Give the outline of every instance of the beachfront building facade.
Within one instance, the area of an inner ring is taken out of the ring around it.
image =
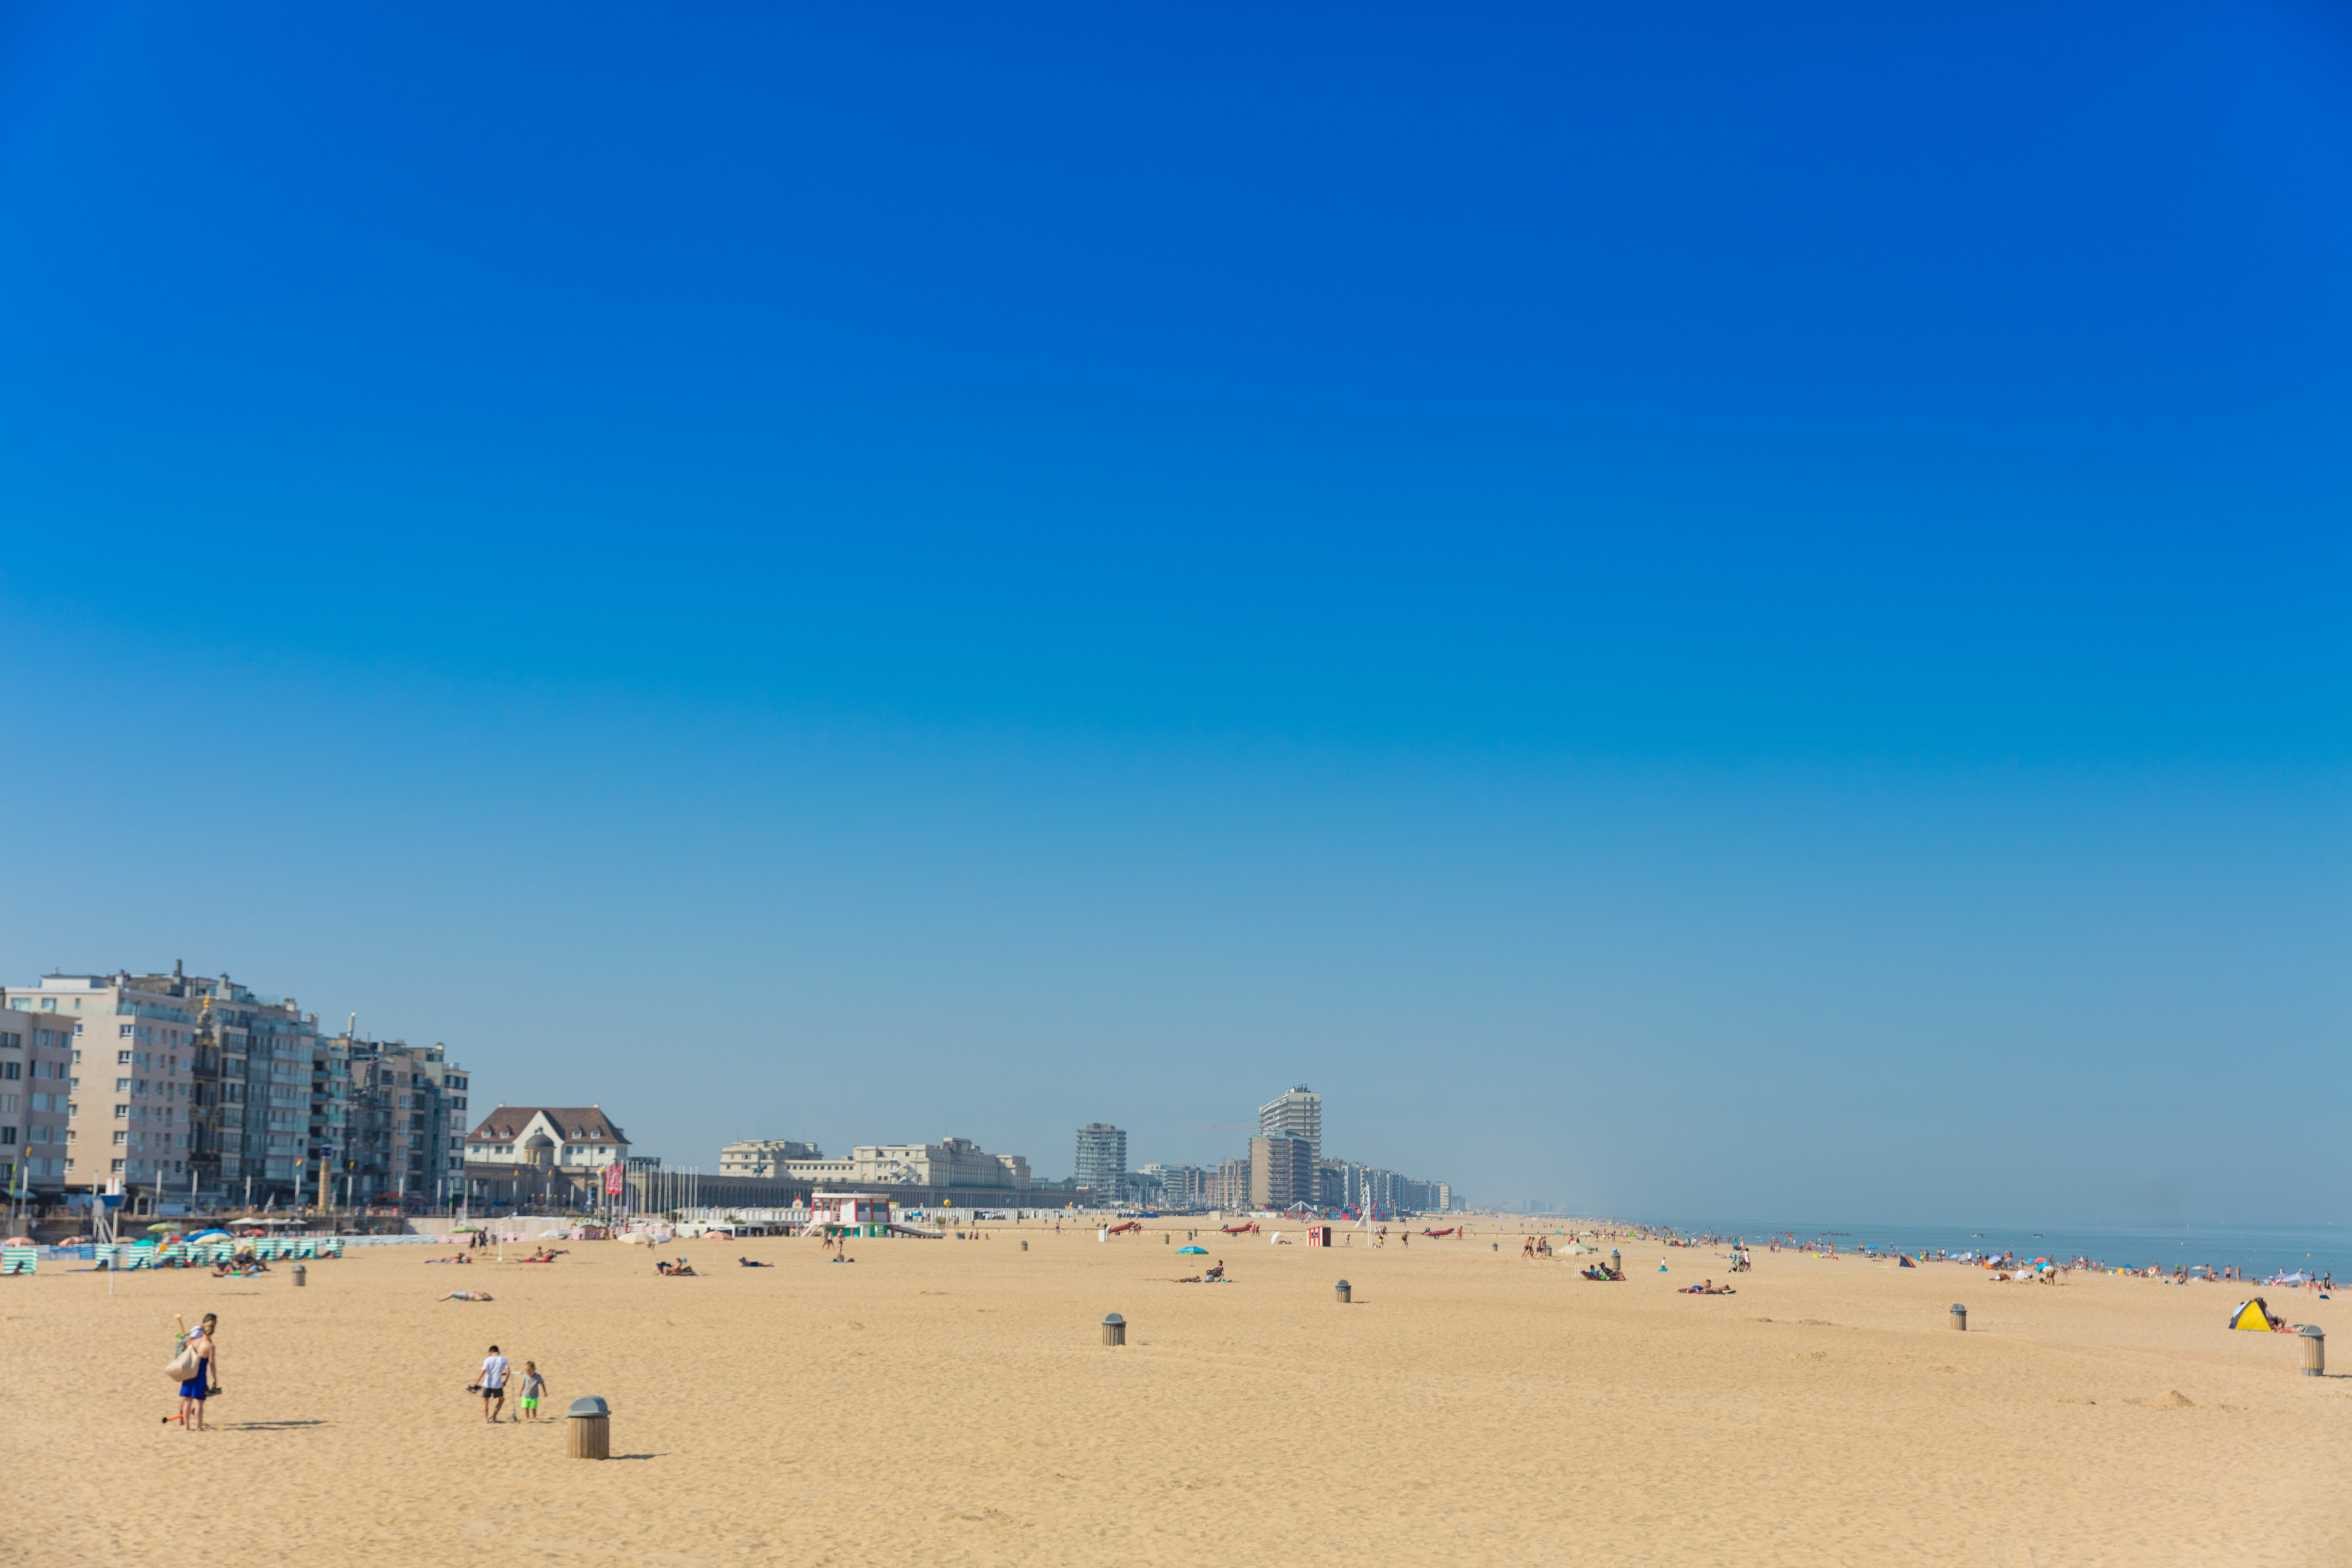
[[[1210,1173],[1199,1166],[1154,1163],[1140,1167],[1140,1174],[1153,1181],[1158,1188],[1156,1200],[1165,1207],[1179,1210],[1190,1210],[1206,1206]]]
[[[823,1161],[822,1150],[815,1143],[778,1139],[737,1141],[721,1147],[719,1173],[724,1176],[777,1179],[790,1176],[789,1165]]]
[[[1326,1162],[1327,1207],[1349,1208],[1361,1212],[1443,1212],[1461,1207],[1448,1182],[1416,1179],[1391,1170],[1346,1161]]]
[[[0,1027],[0,1040],[21,1032],[32,1042],[23,1071],[60,1075],[20,1091],[26,1117],[18,1136],[41,1140],[41,1153],[24,1161],[35,1188],[103,1189],[119,1177],[126,1192],[200,1204],[435,1201],[454,1196],[461,1178],[469,1075],[437,1044],[423,1048],[345,1034],[327,1038],[294,998],[260,994],[226,976],[194,976],[176,963],[169,974],[48,975],[31,986],[0,988],[0,1003],[34,1019],[26,1028]],[[8,1116],[6,1079],[0,1076],[0,1122]],[[13,1146],[0,1140],[0,1168]],[[0,1075],[9,1061],[0,1043]]]
[[[192,1176],[196,1043],[194,1005],[149,977],[113,975],[48,975],[31,986],[0,988],[0,1008],[33,1019],[21,1029],[12,1023],[6,1032],[64,1041],[69,1071],[64,1126],[68,1137],[58,1186],[100,1190],[117,1178],[130,1187],[185,1191]],[[32,1089],[0,1079],[0,1094],[31,1095]],[[47,1124],[56,1134],[55,1089]],[[13,1053],[0,1060],[0,1074],[16,1063]],[[55,1061],[54,1044],[45,1059]]]
[[[824,1159],[814,1145],[782,1140],[746,1142],[725,1146],[718,1176],[691,1177],[690,1190],[653,1172],[641,1181],[634,1172],[629,1178],[633,1204],[656,1212],[698,1202],[749,1207],[787,1207],[803,1200],[811,1191],[883,1190],[900,1208],[1026,1207],[1040,1196],[1024,1156],[991,1154],[971,1139],[949,1135],[935,1143],[855,1146],[847,1157]]]
[[[448,1059],[442,1041],[425,1047],[360,1035],[354,1016],[342,1034],[320,1040],[311,1125],[317,1155],[327,1165],[330,1197],[362,1204],[426,1202],[436,1206],[455,1201],[463,1190],[471,1073]]]
[[[1308,1145],[1311,1159],[1320,1161],[1321,1134],[1321,1096],[1302,1082],[1258,1109],[1258,1132],[1261,1136],[1291,1139]]]
[[[499,1106],[486,1114],[465,1140],[465,1189],[469,1199],[517,1207],[538,1203],[591,1208],[602,1203],[605,1166],[627,1161],[628,1139],[599,1107]]]
[[[1250,1172],[1250,1200],[1253,1207],[1284,1209],[1301,1205],[1312,1207],[1318,1203],[1318,1163],[1313,1145],[1303,1138],[1261,1135],[1251,1140]]]
[[[1250,1207],[1252,1161],[1247,1156],[1224,1160],[1209,1176],[1207,1200],[1210,1207],[1216,1209],[1239,1209]]]
[[[318,1022],[291,998],[257,993],[228,977],[188,976],[177,963],[172,974],[141,977],[145,989],[175,998],[193,1009],[197,1049],[193,1156],[198,1196],[212,1192],[228,1201],[292,1201],[299,1185],[314,1196],[316,1147],[310,1133],[318,1113]]]
[[[776,1175],[785,1179],[843,1186],[894,1186],[985,1192],[1012,1202],[1012,1195],[1029,1190],[1033,1179],[1025,1156],[989,1154],[971,1139],[949,1135],[933,1144],[855,1146],[847,1158],[828,1160],[822,1157],[783,1160]]]
[[[1127,1136],[1125,1131],[1104,1122],[1083,1125],[1076,1133],[1075,1175],[1076,1184],[1117,1202],[1127,1171]]]
[[[53,1197],[64,1189],[76,1129],[72,1124],[76,1077],[71,1032],[52,1017],[12,1008],[0,1011],[0,1169],[10,1193],[40,1197]]]

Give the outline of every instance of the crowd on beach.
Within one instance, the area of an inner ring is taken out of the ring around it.
[[[1840,1248],[1841,1236],[1825,1235],[1801,1241],[1792,1231],[1768,1238],[1763,1247],[1769,1252],[1796,1251],[1826,1259],[1849,1256],[1910,1268],[1931,1262],[1971,1267],[1988,1272],[1997,1281],[2055,1282],[2075,1273],[2147,1279],[2179,1286],[2199,1282],[2258,1283],[2273,1289],[2305,1290],[2325,1296],[2333,1292],[2332,1272],[2282,1271],[2259,1279],[2237,1265],[2178,1264],[2117,1265],[2084,1255],[2021,1258],[2014,1249],[1992,1250],[1924,1249],[1908,1251],[1865,1243]],[[1636,1235],[1671,1248],[1727,1247],[1733,1259],[1744,1260],[1748,1245],[1745,1239],[1707,1233],[1688,1235],[1635,1228]]]

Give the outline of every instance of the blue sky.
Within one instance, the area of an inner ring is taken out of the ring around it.
[[[1640,1213],[2015,1220],[2342,1218],[2330,1109],[2346,1091],[2347,476],[2352,426],[2352,26],[2321,5],[1986,7],[1939,17],[1860,7],[1294,8],[1278,16],[906,7],[874,15],[513,6],[114,14],[0,5],[0,711],[19,745],[0,789],[9,973],[189,962],[460,1053],[493,1099],[605,1102],[644,1147],[706,1166],[737,1135],[888,1142],[961,1132],[1062,1175],[1078,1122],[1120,1123],[1135,1160],[1219,1158],[1257,1102],[1301,1079],[1325,1090],[1331,1149],[1510,1199]]]

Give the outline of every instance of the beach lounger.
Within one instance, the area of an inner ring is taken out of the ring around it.
[[[37,1249],[34,1247],[13,1246],[0,1249],[0,1275],[12,1274],[32,1275],[37,1271]]]

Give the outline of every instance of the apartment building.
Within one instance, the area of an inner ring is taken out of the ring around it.
[[[793,1163],[821,1162],[824,1158],[821,1148],[815,1143],[779,1139],[738,1141],[721,1147],[719,1173],[722,1176],[777,1179],[785,1178],[791,1174],[785,1167]]]
[[[379,1040],[359,1035],[354,1016],[342,1034],[320,1040],[310,1127],[316,1154],[330,1174],[329,1195],[357,1203],[453,1201],[463,1192],[471,1073],[447,1059],[444,1042],[415,1047],[401,1040]]]
[[[1251,1207],[1252,1161],[1247,1156],[1224,1160],[1208,1178],[1207,1200],[1210,1207],[1221,1209],[1238,1209]]]
[[[311,1134],[318,1092],[325,1087],[318,1070],[317,1017],[302,1012],[295,999],[257,993],[224,974],[216,977],[190,976],[176,963],[173,973],[136,977],[131,983],[144,994],[170,998],[188,1013],[195,1034],[194,1117],[191,1158],[197,1193],[262,1202],[272,1197],[291,1200],[299,1186],[314,1197],[317,1155]]]
[[[1409,1177],[1393,1171],[1351,1162],[1325,1162],[1328,1206],[1378,1213],[1445,1211],[1458,1206],[1449,1183]]]
[[[1349,1198],[1347,1174],[1349,1165],[1344,1160],[1318,1159],[1317,1163],[1318,1176],[1318,1204],[1328,1209],[1351,1207]]]
[[[47,976],[32,986],[0,988],[0,1005],[33,1019],[28,1027],[0,1026],[0,1040],[23,1032],[31,1040],[26,1072],[65,1071],[23,1092],[27,1110],[20,1138],[45,1137],[41,1155],[27,1155],[32,1178],[89,1189],[120,1176],[126,1185],[223,1201],[316,1201],[323,1170],[331,1200],[373,1202],[383,1194],[433,1199],[454,1190],[461,1173],[468,1073],[446,1059],[446,1048],[320,1034],[316,1017],[291,998],[260,994],[227,977],[189,976],[179,964],[169,973]],[[8,1118],[7,1048],[0,1043],[0,1124]],[[49,1108],[32,1112],[36,1092]]]
[[[50,1017],[16,1009],[0,1010],[0,1173],[5,1176],[7,1191],[51,1197],[63,1189],[72,1160],[77,1128],[73,1124],[78,1082],[71,1030]]]
[[[846,1159],[786,1159],[775,1174],[781,1177],[822,1185],[892,1186],[940,1189],[1025,1192],[1032,1186],[1031,1170],[1024,1156],[990,1154],[971,1139],[950,1135],[932,1145],[857,1145]]]
[[[1118,1202],[1127,1171],[1127,1134],[1110,1124],[1094,1123],[1078,1129],[1076,1134],[1075,1180],[1078,1186],[1092,1190],[1101,1200]]]
[[[1160,1203],[1171,1209],[1192,1209],[1208,1206],[1208,1188],[1212,1173],[1201,1167],[1182,1165],[1150,1164],[1140,1167],[1140,1174],[1152,1179],[1158,1185]]]
[[[67,1112],[62,1124],[68,1138],[60,1185],[93,1188],[119,1176],[126,1184],[181,1190],[190,1184],[197,1052],[194,1004],[147,977],[119,971],[113,975],[50,975],[30,987],[0,987],[0,1010],[28,1016],[28,1025],[8,1024],[6,1033],[64,1040],[63,1048],[27,1043],[22,1063],[13,1051],[0,1060],[0,1074],[10,1065],[27,1072],[37,1059],[54,1064],[61,1048],[68,1063]],[[0,1094],[22,1094],[19,1137],[30,1137],[30,1087],[17,1088],[0,1077]],[[53,1106],[43,1124],[56,1132],[55,1090],[42,1091]]]
[[[1250,1172],[1250,1197],[1254,1207],[1281,1209],[1302,1204],[1312,1206],[1318,1202],[1317,1179],[1318,1166],[1313,1145],[1302,1138],[1261,1135],[1251,1140]]]
[[[1258,1131],[1261,1136],[1294,1139],[1308,1145],[1312,1159],[1319,1160],[1322,1126],[1320,1096],[1304,1084],[1299,1084],[1258,1109]]]

